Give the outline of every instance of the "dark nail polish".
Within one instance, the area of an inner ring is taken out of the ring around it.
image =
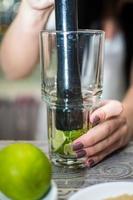
[[[100,117],[99,116],[95,116],[94,121],[93,119],[92,125],[95,126],[98,124],[99,124],[100,120]]]
[[[74,144],[73,143],[72,147],[74,151],[75,151],[79,150],[83,148],[83,144],[80,142],[78,142]]]
[[[77,158],[81,158],[85,156],[86,155],[86,151],[85,150],[81,150],[81,151],[76,152]]]
[[[90,167],[94,166],[95,163],[93,159],[90,159],[88,162],[88,167]]]

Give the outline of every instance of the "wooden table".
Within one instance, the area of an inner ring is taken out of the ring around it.
[[[115,181],[133,181],[133,142],[131,142],[127,147],[121,150],[116,152],[97,165],[90,169],[80,169],[78,170],[66,169],[53,166],[53,178],[57,184],[58,186],[58,190],[59,200],[65,200],[71,195],[75,192],[82,188],[84,188],[91,185],[99,183]],[[33,143],[47,153],[48,153],[47,142],[37,141],[32,142],[32,141],[29,143]],[[0,141],[0,148],[1,148],[10,143],[12,143],[15,141]]]

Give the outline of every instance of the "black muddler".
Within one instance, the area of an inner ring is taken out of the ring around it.
[[[77,0],[55,0],[56,27],[57,33],[57,58],[58,62],[57,77],[57,97],[56,120],[56,127],[58,130],[62,130],[66,131],[75,130],[83,128],[83,115],[81,110],[82,100],[81,89],[80,76],[80,72],[78,58],[78,36],[72,32],[70,31],[77,31],[78,27]]]

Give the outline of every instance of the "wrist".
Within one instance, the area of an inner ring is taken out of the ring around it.
[[[123,113],[126,119],[128,128],[128,133],[131,135],[133,135],[133,122],[132,118],[133,112],[132,108],[131,108],[129,104],[128,106],[128,104],[125,100],[123,103]]]

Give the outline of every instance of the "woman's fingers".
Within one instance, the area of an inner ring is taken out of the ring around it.
[[[100,142],[106,138],[107,138],[119,128],[123,126],[125,126],[123,125],[127,123],[126,122],[125,118],[121,117],[115,117],[117,118],[112,118],[98,125],[91,129],[85,134],[80,137],[81,138],[76,139],[73,143],[73,148],[74,150],[78,150],[81,146],[84,148],[90,147]]]
[[[117,132],[115,132],[110,136],[108,137],[104,140],[100,142],[95,145],[84,149],[86,153],[86,154],[88,157],[98,154],[98,153],[107,149],[112,145],[118,141],[122,142],[121,143],[121,146],[124,146],[126,141],[125,138],[125,134],[127,131],[127,127],[128,126],[124,125],[119,129],[115,131]]]
[[[123,108],[121,103],[117,101],[113,100],[109,101],[107,101],[103,106],[97,109],[93,112],[92,113],[90,116],[90,122],[93,124],[97,123],[97,121],[101,121],[100,122],[107,120],[105,119],[109,119],[109,118],[118,116],[122,112]]]
[[[85,164],[87,167],[91,167],[96,164],[100,162],[102,160],[107,156],[115,151],[120,148],[121,148],[121,144],[120,141],[115,141],[117,142],[113,144],[106,149],[106,152],[105,150],[101,152],[100,152],[94,156],[90,157],[88,157],[85,163]]]
[[[108,101],[103,103],[101,106],[91,113],[90,117],[90,121],[93,125],[98,123],[99,124],[88,131],[88,132],[77,139],[73,142],[73,150],[75,151],[78,158],[85,157],[87,157],[86,165],[91,166],[97,163],[114,151],[119,148],[126,145],[129,140],[128,133],[127,119],[124,116],[123,107],[121,103],[117,101]]]
[[[116,130],[113,134],[101,141],[102,142],[96,143],[96,144],[89,147],[85,148],[82,146],[80,146],[80,149],[75,150],[77,155],[77,157],[84,157],[82,156],[90,157],[94,156],[100,153],[101,152],[105,151],[106,152],[108,148],[112,148],[110,147],[117,142],[118,140],[121,147],[126,145],[128,140],[127,138],[126,140],[127,127],[125,123],[121,128]],[[119,149],[119,146],[118,147]]]
[[[73,150],[75,151],[78,158],[83,157],[87,157],[86,166],[91,166],[99,162],[108,155],[114,151],[126,145],[130,139],[130,135],[128,133],[127,119],[124,116],[123,107],[121,103],[117,101],[106,101],[108,102],[103,102],[103,104],[98,108],[91,113],[90,117],[90,121],[94,126],[94,124],[98,124],[98,125],[91,129],[85,134],[80,137],[73,142]]]

